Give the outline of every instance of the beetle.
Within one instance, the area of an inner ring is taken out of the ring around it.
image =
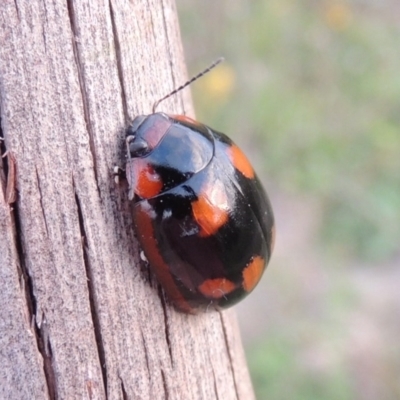
[[[155,103],[151,114],[137,116],[126,130],[125,140],[127,152],[126,175],[129,188],[129,199],[133,201],[132,215],[139,242],[151,269],[171,302],[178,310],[189,313],[227,308],[238,302],[251,292],[259,281],[271,256],[275,233],[273,213],[270,202],[248,158],[229,137],[184,115],[172,115],[155,111],[159,103],[182,89],[217,65],[221,58],[208,68]]]

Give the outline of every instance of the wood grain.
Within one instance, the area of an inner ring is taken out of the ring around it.
[[[137,242],[132,228],[126,185],[116,186],[113,179],[113,165],[123,163],[123,129],[135,115],[150,113],[153,102],[186,80],[186,73],[174,0],[120,1],[3,0],[0,10],[0,90],[1,126],[6,148],[11,151],[17,161],[17,200],[10,208],[5,199],[6,171],[0,170],[0,280],[0,399],[254,399],[241,344],[234,311],[191,316],[180,314],[169,305],[159,287],[139,260]],[[186,90],[162,103],[160,109],[168,112],[192,114],[190,93]]]

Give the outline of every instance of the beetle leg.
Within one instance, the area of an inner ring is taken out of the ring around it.
[[[119,184],[120,182],[120,180],[126,180],[126,171],[120,167],[116,165],[115,164],[113,171],[114,179],[116,184]]]

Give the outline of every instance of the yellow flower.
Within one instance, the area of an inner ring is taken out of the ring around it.
[[[211,97],[220,102],[225,100],[231,94],[233,89],[235,85],[236,77],[235,73],[232,67],[231,67],[226,63],[219,66],[211,73],[206,75],[203,82],[202,88],[207,94],[207,96]]]
[[[348,5],[341,3],[333,3],[328,6],[325,13],[325,19],[329,27],[335,30],[344,30],[349,24],[352,17],[352,13],[350,8]]]

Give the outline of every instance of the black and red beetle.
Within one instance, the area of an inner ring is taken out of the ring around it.
[[[136,117],[126,132],[127,159],[126,174],[129,186],[129,199],[134,200],[132,211],[139,241],[151,268],[170,300],[180,311],[195,313],[202,310],[226,308],[238,302],[251,292],[259,281],[270,258],[274,241],[274,218],[269,200],[249,161],[244,154],[227,136],[185,116],[156,113],[155,109],[159,102],[180,90],[212,68],[222,60],[219,60],[206,70],[156,103],[151,114]]]

